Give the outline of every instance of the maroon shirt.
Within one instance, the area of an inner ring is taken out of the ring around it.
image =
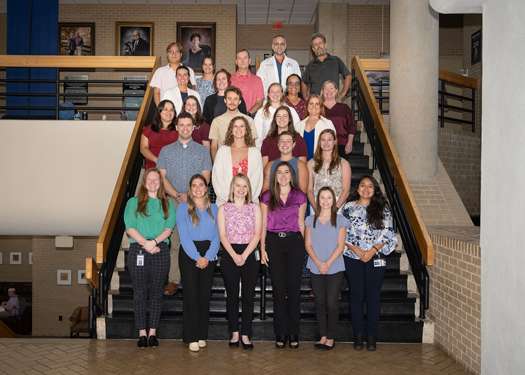
[[[356,131],[356,127],[354,117],[352,111],[348,105],[343,103],[337,103],[330,109],[325,106],[325,117],[333,122],[333,124],[336,130],[337,138],[338,145],[343,146],[347,144],[349,134],[355,135]]]
[[[268,156],[268,163],[281,157],[281,153],[278,148],[278,138],[265,138],[262,145],[261,150],[261,156]],[[308,152],[306,143],[303,137],[298,134],[295,138],[296,145],[292,152],[292,156],[297,158],[302,157],[308,157]]]
[[[168,145],[177,141],[178,137],[178,133],[176,130],[170,131],[166,129],[161,129],[159,134],[151,130],[151,124],[143,128],[143,134],[148,140],[148,147],[151,152],[157,157],[159,156],[161,150],[164,146]],[[155,163],[146,158],[145,169],[153,168],[157,167]]]
[[[206,122],[204,121],[199,127],[195,126],[194,127],[194,131],[192,135],[192,140],[202,145],[203,140],[204,141],[210,141],[209,136],[210,129],[210,125]]]
[[[306,100],[302,99],[301,98],[296,106],[287,98],[286,99],[285,103],[290,107],[296,110],[297,113],[301,121],[305,119],[306,117],[306,112],[305,114],[306,106]]]

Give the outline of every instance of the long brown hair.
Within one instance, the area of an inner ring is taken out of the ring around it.
[[[321,188],[318,192],[316,199],[316,204],[314,220],[313,224],[313,228],[317,227],[316,226],[316,222],[320,215],[321,209],[319,202],[321,193],[324,191],[328,191],[331,193],[333,202],[331,209],[331,213],[330,217],[331,223],[333,227],[337,227],[337,216],[336,197],[334,192],[331,187],[327,186]]]
[[[141,185],[139,189],[138,196],[137,211],[136,209],[135,216],[138,217],[139,212],[143,217],[147,217],[151,216],[147,214],[147,205],[150,198],[147,190],[146,183],[149,173],[156,172],[159,176],[159,188],[157,194],[157,196],[161,204],[162,209],[164,213],[164,220],[167,220],[169,216],[169,203],[165,195],[164,183],[163,178],[158,168],[150,168],[144,173]]]
[[[280,186],[278,182],[276,177],[278,170],[281,166],[285,166],[289,169],[291,177],[290,184],[292,189],[299,189],[296,178],[295,172],[291,164],[285,161],[281,161],[281,162],[277,164],[272,174],[271,179],[270,195],[268,205],[268,210],[272,212],[277,209],[282,210],[280,202]]]
[[[207,213],[211,216],[214,223],[215,223],[215,219],[211,210],[210,199],[208,192],[208,184],[206,179],[200,174],[195,174],[190,178],[187,199],[188,215],[189,219],[192,223],[194,228],[199,224],[200,220],[196,211],[196,206],[195,202],[194,197],[191,191],[191,186],[194,180],[199,179],[203,181],[206,188],[205,197],[205,205]]]
[[[187,113],[185,109],[186,104],[189,99],[193,99],[196,103],[197,109],[197,111],[193,120],[193,125],[197,128],[205,121],[199,101],[195,96],[191,95],[187,96],[183,103],[183,104],[181,111],[181,115],[183,113]]]
[[[319,136],[316,150],[313,158],[314,162],[313,168],[315,173],[319,173],[324,164],[323,153],[321,146],[321,138],[323,134],[330,133],[334,139],[334,145],[331,156],[331,160],[330,165],[328,171],[331,176],[341,163],[341,158],[338,153],[338,147],[337,138],[335,132],[331,129],[326,129],[321,132]]]
[[[235,199],[233,189],[234,191],[235,182],[237,179],[241,179],[245,181],[247,185],[248,190],[244,200],[244,204],[250,204],[252,201],[252,189],[249,177],[242,173],[238,173],[233,177],[231,182],[230,184],[230,188],[227,202],[234,203],[235,203]]]
[[[233,128],[234,124],[237,120],[241,120],[244,122],[246,130],[244,138],[245,143],[247,147],[254,147],[255,143],[252,134],[252,130],[246,118],[242,116],[235,116],[230,122],[225,136],[224,145],[230,146],[234,143]]]
[[[325,117],[324,102],[320,95],[316,94],[310,94],[306,99],[305,117],[309,117],[308,105],[312,99],[316,98],[319,100],[320,104],[320,116],[321,116]]]
[[[288,127],[287,131],[288,131],[293,134],[294,141],[297,135],[299,135],[299,134],[295,129],[293,119],[290,108],[286,105],[282,105],[276,109],[273,119],[271,123],[269,132],[268,133],[267,138],[277,138],[278,134],[278,127],[276,121],[276,116],[278,112],[282,110],[286,110],[287,111],[289,120],[288,121]]]
[[[362,175],[359,179],[356,185],[356,189],[351,193],[347,199],[347,202],[358,201],[360,198],[358,191],[359,186],[363,180],[368,179],[371,181],[374,186],[374,193],[370,200],[370,204],[367,208],[367,225],[371,226],[373,229],[377,229],[379,230],[384,228],[383,223],[384,215],[386,209],[390,210],[389,204],[383,194],[377,181],[373,176],[369,175]]]
[[[273,86],[278,86],[281,90],[282,95],[281,96],[280,103],[279,103],[281,107],[285,102],[286,98],[284,95],[283,89],[280,83],[275,82],[270,85],[268,89],[267,96],[267,100],[265,105],[263,108],[263,117],[267,119],[268,119],[270,115],[270,111],[269,109],[271,105],[270,91]]]
[[[160,133],[160,128],[161,130],[163,126],[162,121],[160,114],[164,109],[167,103],[171,104],[174,111],[174,115],[172,121],[167,128],[168,131],[176,131],[175,125],[176,127],[177,112],[173,103],[171,100],[165,99],[159,103],[155,112],[151,126],[151,131],[156,133]]]

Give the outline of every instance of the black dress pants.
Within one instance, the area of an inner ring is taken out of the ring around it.
[[[279,336],[284,335],[299,335],[300,308],[300,297],[301,277],[305,253],[304,240],[300,232],[292,233],[286,233],[286,237],[280,237],[278,233],[267,232],[266,241],[266,249],[269,260],[269,271],[272,285],[274,301],[274,333]]]
[[[204,269],[196,268],[196,261],[189,257],[181,246],[179,253],[179,263],[183,284],[183,342],[186,343],[198,342],[200,340],[206,340],[208,335],[209,314],[211,294],[214,274],[217,261],[209,262],[208,266]],[[194,241],[200,255],[204,256],[209,248],[211,241]]]
[[[326,337],[330,340],[335,339],[337,331],[339,316],[339,295],[343,278],[344,272],[343,271],[329,275],[317,274],[311,273],[311,281],[314,294],[317,324],[321,337]]]
[[[235,332],[239,331],[239,278],[242,282],[242,335],[250,335],[253,316],[255,288],[259,273],[260,267],[260,261],[255,260],[255,252],[257,249],[252,252],[246,260],[243,266],[237,266],[228,252],[223,248],[220,268],[224,281],[227,293],[227,314],[230,332]],[[231,244],[237,254],[242,254],[249,244]]]

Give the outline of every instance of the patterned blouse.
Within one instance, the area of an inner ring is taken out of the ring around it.
[[[205,80],[201,77],[196,80],[196,90],[199,94],[201,98],[201,102],[203,106],[205,102],[207,97],[215,93],[215,91],[213,87],[213,79],[209,80]]]
[[[256,203],[244,204],[241,210],[236,207],[234,203],[228,202],[223,205],[226,227],[226,234],[230,244],[248,244],[254,235],[255,221],[255,213]]]
[[[239,163],[232,159],[232,175],[234,176],[238,174],[238,173],[242,173],[246,175],[248,175],[248,157],[246,157]]]
[[[343,160],[341,157],[341,162],[333,171],[330,175],[329,168],[329,163],[325,163],[318,173],[315,173],[314,166],[314,159],[311,160],[312,166],[313,180],[313,191],[315,199],[317,199],[317,194],[321,188],[327,186],[331,187],[335,194],[336,198],[336,203],[342,193],[342,166]]]
[[[305,119],[306,117],[305,111],[306,109],[306,100],[302,99],[301,98],[296,106],[287,98],[286,99],[285,103],[296,111],[301,121]]]
[[[384,255],[389,255],[396,248],[398,241],[392,225],[392,219],[390,210],[387,205],[384,211],[383,224],[384,228],[380,230],[373,229],[367,222],[367,210],[368,206],[358,206],[354,200],[346,203],[342,209],[342,215],[349,220],[351,225],[347,227],[346,242],[356,246],[363,251],[368,251],[372,249],[374,245],[386,244],[378,252]],[[351,250],[346,245],[343,255],[355,259],[360,258]]]

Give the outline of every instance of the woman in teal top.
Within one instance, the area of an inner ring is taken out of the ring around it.
[[[172,202],[166,199],[163,182],[158,169],[150,168],[144,174],[138,196],[130,199],[127,203],[124,215],[124,220],[131,243],[128,253],[127,264],[132,281],[135,320],[139,335],[138,348],[154,347],[159,345],[156,335],[156,330],[159,322],[162,309],[162,296],[164,285],[170,266],[170,258],[168,245],[170,236],[176,223],[176,215],[175,208]],[[149,341],[146,336],[146,305],[149,293]]]
[[[179,253],[179,263],[183,286],[183,342],[188,343],[190,351],[199,351],[200,347],[205,347],[208,333],[209,314],[211,293],[220,240],[217,223],[218,206],[210,203],[207,180],[199,173],[191,177],[186,202],[179,204],[177,215],[177,221],[181,247]]]

